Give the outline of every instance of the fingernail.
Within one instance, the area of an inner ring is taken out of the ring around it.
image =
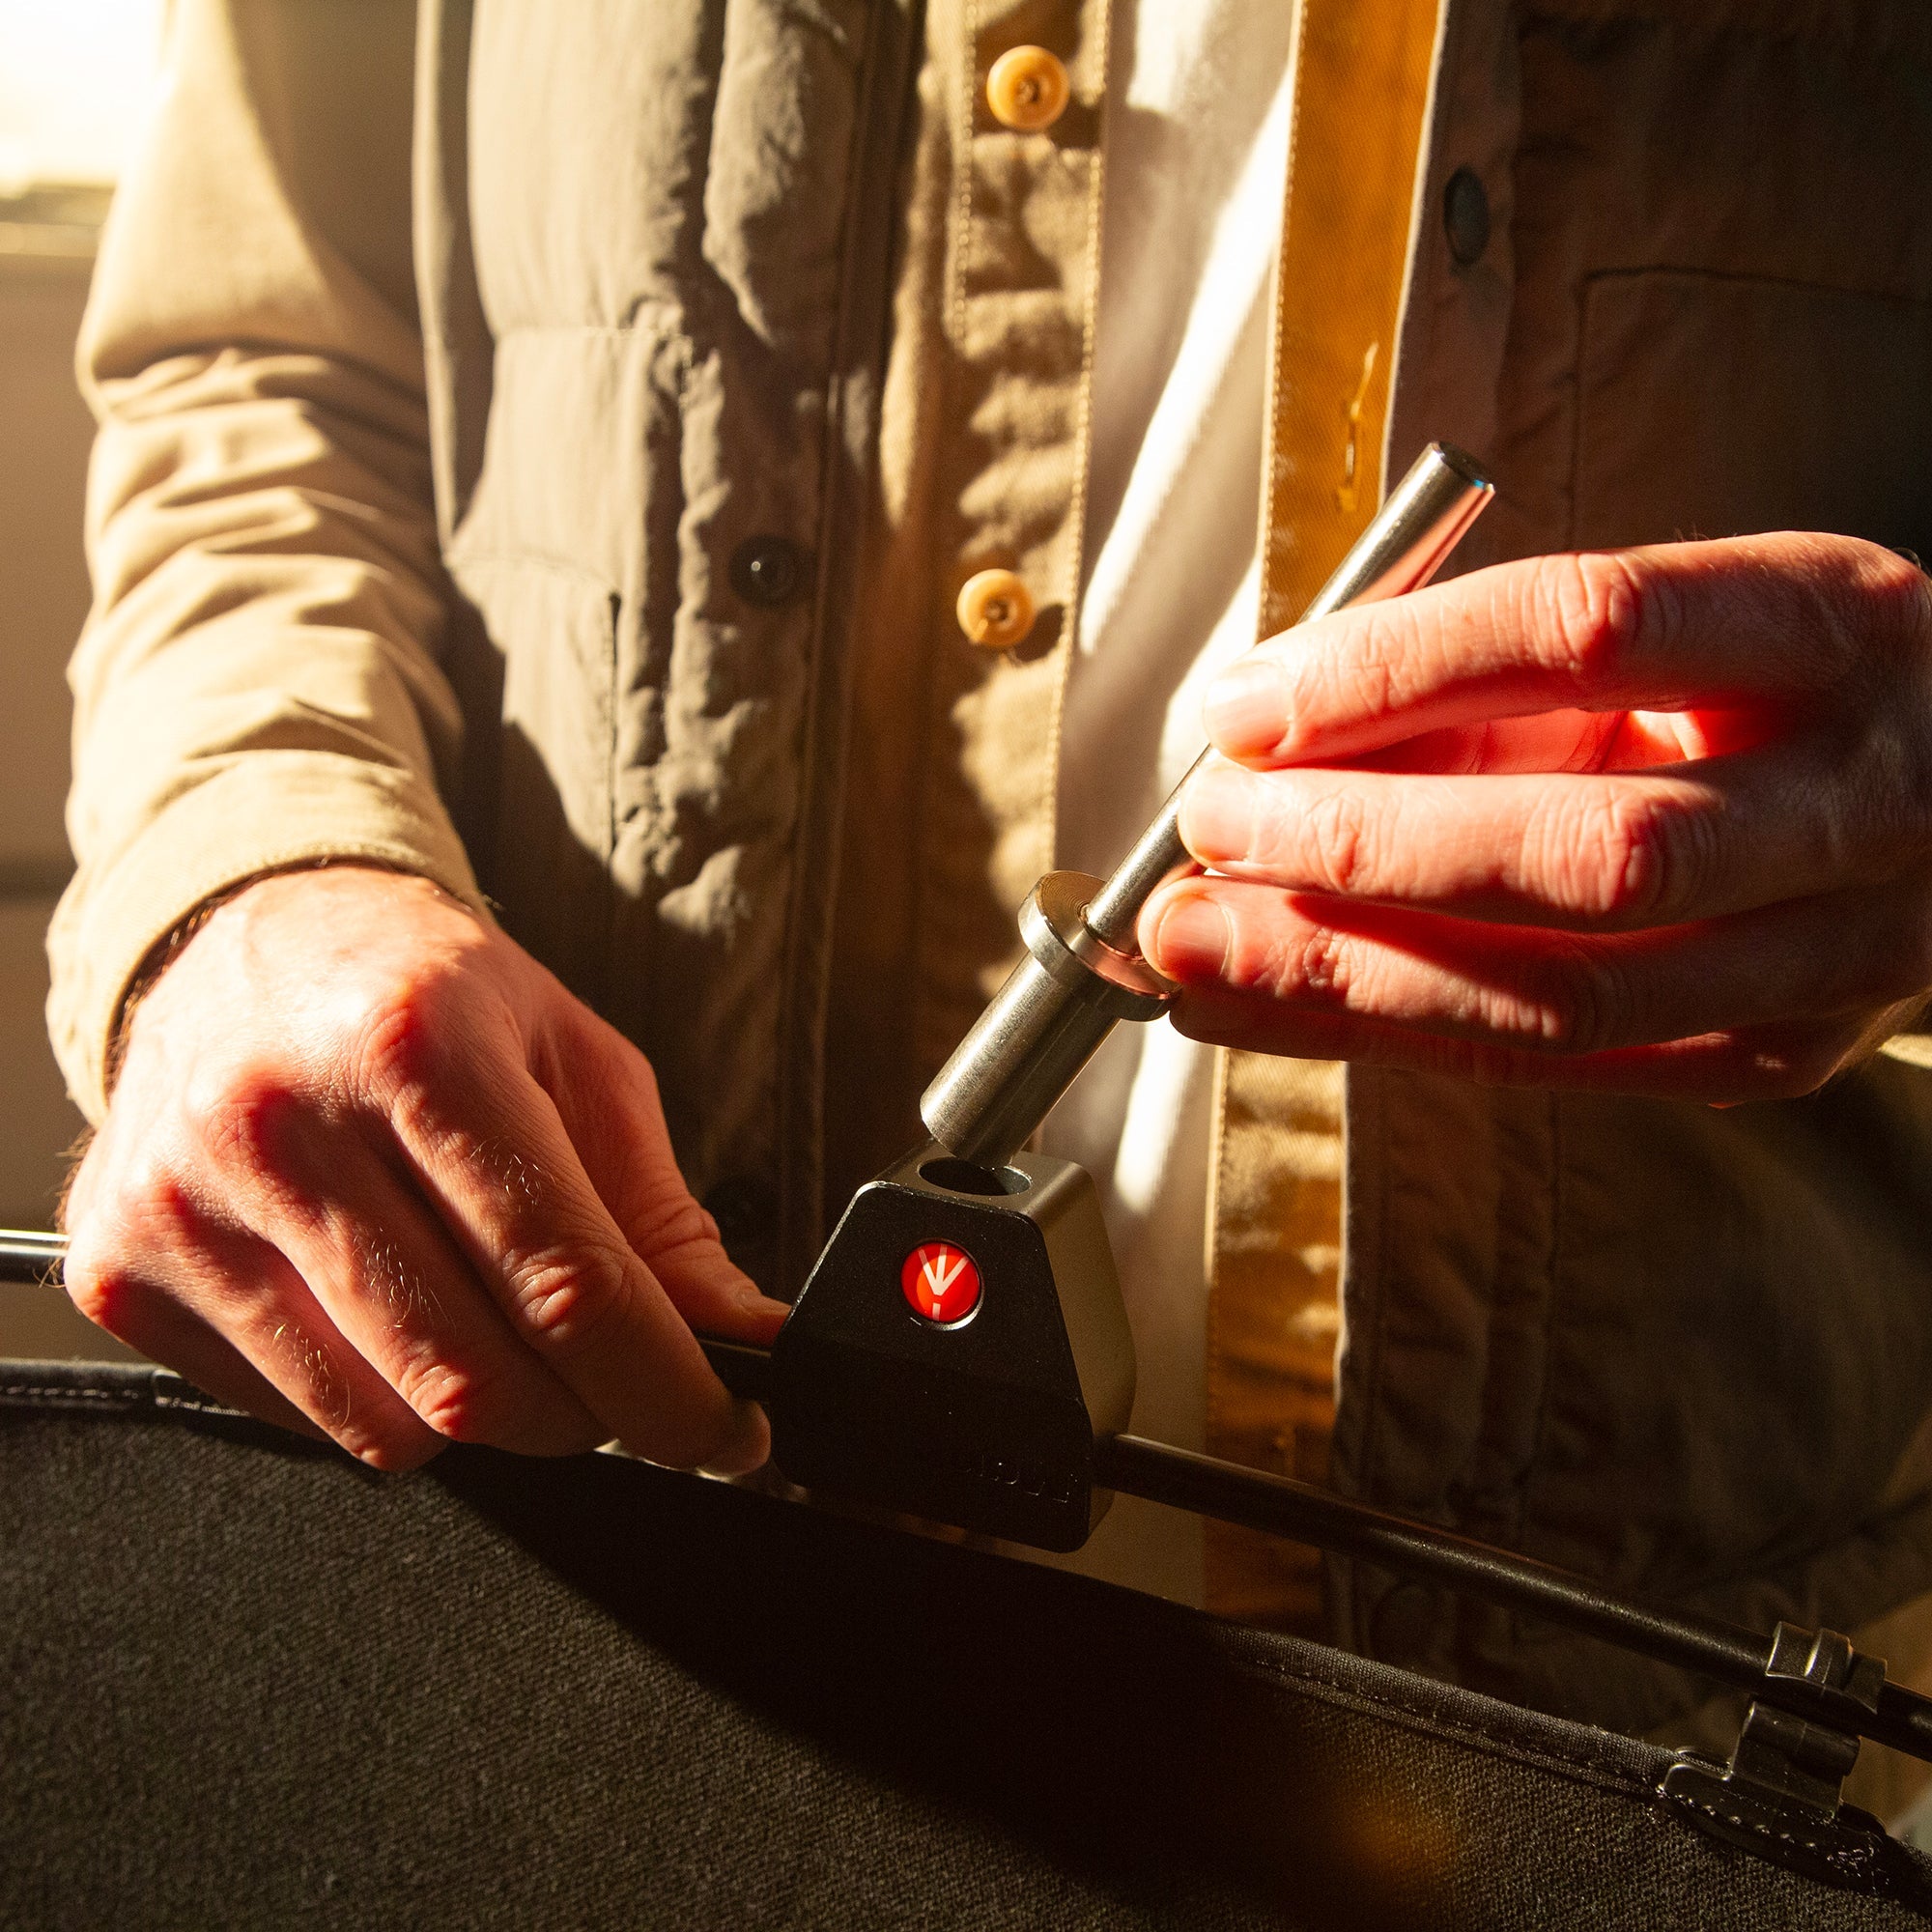
[[[1213,864],[1246,859],[1252,850],[1254,834],[1254,781],[1238,767],[1215,761],[1188,782],[1181,809],[1181,832],[1190,851],[1204,862]]]
[[[1257,756],[1276,749],[1285,734],[1286,717],[1279,668],[1265,658],[1242,659],[1221,673],[1210,685],[1204,707],[1204,722],[1213,743],[1223,753],[1237,758]]]
[[[1155,931],[1152,963],[1167,977],[1186,983],[1219,977],[1229,952],[1232,936],[1226,914],[1212,901],[1190,894],[1179,899],[1162,914]]]
[[[771,1453],[769,1426],[763,1410],[756,1403],[741,1399],[734,1404],[732,1429],[724,1443],[700,1466],[703,1473],[716,1476],[736,1476],[750,1473],[762,1465]]]
[[[754,1334],[767,1340],[773,1339],[791,1312],[789,1305],[767,1296],[753,1287],[748,1287],[741,1298],[741,1306],[748,1323]]]

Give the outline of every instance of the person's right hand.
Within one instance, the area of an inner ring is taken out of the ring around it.
[[[347,865],[261,879],[214,911],[135,1008],[110,1109],[70,1189],[67,1286],[83,1314],[214,1395],[274,1421],[329,1436],[373,1466],[408,1468],[455,1439],[542,1455],[582,1451],[613,1437],[652,1461],[735,1471],[757,1466],[769,1449],[763,1412],[729,1396],[706,1363],[691,1329],[769,1344],[785,1314],[733,1266],[675,1166],[648,1063],[508,938],[422,879]]]

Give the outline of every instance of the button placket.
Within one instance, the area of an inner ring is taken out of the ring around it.
[[[1011,945],[1017,906],[1053,859],[1057,722],[1079,564],[1099,176],[1099,99],[1105,75],[1105,0],[935,0],[936,33],[950,67],[952,200],[943,313],[949,362],[936,475],[931,616],[935,653],[922,736],[928,750],[920,788],[914,1048],[936,1066],[979,1009]]]

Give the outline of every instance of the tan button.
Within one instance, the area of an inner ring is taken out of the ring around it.
[[[1037,131],[1051,127],[1063,114],[1069,99],[1069,80],[1064,64],[1048,50],[1036,45],[1020,45],[1002,54],[991,67],[986,83],[987,101],[993,115],[1004,126],[1021,131]]]
[[[992,568],[977,573],[962,585],[956,604],[957,620],[962,631],[973,643],[994,650],[1010,648],[1027,639],[1036,620],[1036,604],[1022,580],[1010,570]]]

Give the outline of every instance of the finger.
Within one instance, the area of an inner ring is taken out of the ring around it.
[[[326,1431],[309,1419],[230,1344],[164,1290],[125,1269],[97,1270],[68,1285],[71,1297],[83,1316],[150,1360],[169,1368],[217,1402],[315,1440],[328,1440]]]
[[[344,1337],[439,1436],[537,1455],[582,1454],[610,1435],[554,1371],[528,1349],[423,1202],[368,1147],[333,1127],[306,1144],[284,1146],[275,1169],[283,1179],[259,1208],[258,1233],[272,1229],[276,1241]]]
[[[1284,1010],[1260,1020],[1253,1002],[1232,993],[1208,990],[1187,994],[1172,1012],[1177,1029],[1206,1043],[1317,1060],[1341,1061],[1430,1073],[1475,1085],[1637,1095],[1723,1106],[1809,1095],[1864,1054],[1870,1030],[1851,1019],[1808,1025],[1745,1029],[1599,1054],[1565,1057],[1511,1049],[1487,1041],[1433,1035],[1346,1013]]]
[[[1224,874],[1290,889],[1404,904],[1466,918],[1600,930],[1680,924],[1884,879],[1914,856],[1897,827],[1909,822],[1857,759],[1788,752],[1741,754],[1664,772],[1606,775],[1429,776],[1301,767],[1257,773],[1217,759],[1191,780],[1181,806],[1181,833],[1195,857]]]
[[[1266,766],[1361,754],[1429,731],[1553,710],[1685,709],[1823,692],[1886,647],[1904,647],[1924,637],[1932,592],[1922,574],[1890,551],[1853,540],[1787,534],[1532,559],[1481,570],[1420,592],[1323,617],[1248,654],[1215,680],[1205,710],[1215,748],[1238,761]]]
[[[1503,927],[1209,878],[1171,887],[1151,909],[1151,962],[1183,985],[1249,995],[1263,1028],[1268,1008],[1306,1007],[1548,1056],[1584,1056],[1769,1024],[1868,1013],[1932,982],[1932,926],[1915,890],[1877,895],[1838,895],[1683,927],[1586,938],[1523,927]]]
[[[450,1233],[519,1335],[575,1394],[607,1432],[649,1459],[681,1466],[754,1466],[769,1446],[765,1419],[753,1404],[736,1402],[713,1374],[687,1323],[606,1208],[586,1175],[551,1097],[497,1039],[478,1039],[464,1026],[412,1023],[396,1027],[375,1055],[372,1082],[403,1152]]]
[[[71,1292],[81,1310],[114,1331],[143,1336],[134,1345],[215,1393],[273,1421],[286,1421],[285,1405],[364,1463],[384,1470],[417,1466],[444,1445],[344,1338],[284,1256],[252,1235],[213,1222],[190,1208],[150,1203],[139,1234],[111,1240],[84,1232],[70,1248]],[[258,1407],[255,1381],[235,1373],[229,1355],[238,1356],[281,1401]],[[163,1238],[156,1238],[156,1225],[171,1223]],[[207,1331],[218,1346],[209,1347],[198,1331]]]
[[[728,1259],[712,1216],[692,1197],[675,1160],[651,1067],[639,1049],[587,1009],[571,1008],[562,1015],[555,1051],[542,1054],[534,1071],[550,1094],[596,1191],[636,1252],[645,1261],[681,1315],[696,1329],[756,1345],[770,1345],[789,1312],[785,1303],[767,1296]]]

